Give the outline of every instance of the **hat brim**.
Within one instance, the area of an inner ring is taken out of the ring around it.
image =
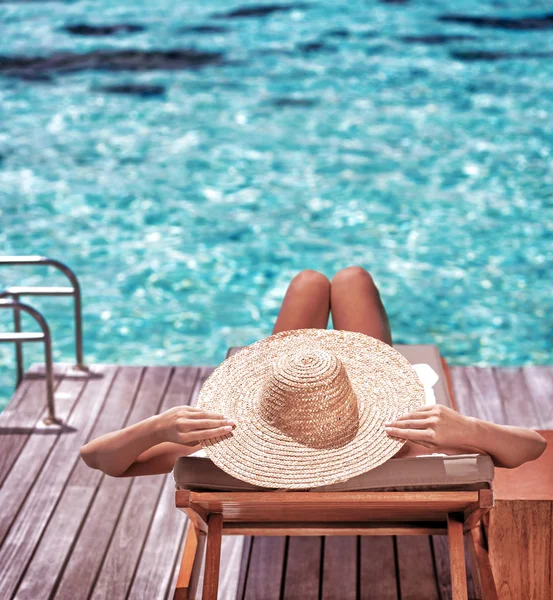
[[[217,367],[203,385],[198,396],[197,406],[209,411],[221,413],[235,421],[236,427],[230,434],[202,442],[207,455],[220,468],[237,478],[259,486],[281,489],[306,489],[344,481],[375,468],[396,454],[406,441],[391,437],[385,432],[384,424],[425,405],[424,388],[412,366],[401,354],[384,342],[361,333],[340,330],[302,329],[277,333],[244,348]],[[262,419],[257,409],[262,387],[273,361],[285,352],[296,352],[301,348],[310,349],[314,347],[334,353],[343,362],[359,404],[359,427],[354,438],[339,447],[315,448],[307,446],[288,436]]]

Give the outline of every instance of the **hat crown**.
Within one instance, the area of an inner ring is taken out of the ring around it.
[[[320,348],[304,348],[296,351],[283,354],[273,362],[263,386],[259,401],[259,409],[261,417],[274,427],[300,443],[315,448],[335,448],[343,446],[355,438],[359,427],[359,412],[357,399],[343,363],[335,354]]]

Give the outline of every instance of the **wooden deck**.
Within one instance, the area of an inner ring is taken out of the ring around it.
[[[0,598],[5,599],[161,599],[171,598],[186,525],[184,515],[174,507],[174,491],[170,475],[117,480],[90,469],[79,459],[78,450],[87,440],[179,404],[193,403],[202,384],[214,367],[141,367],[93,366],[94,377],[83,376],[62,365],[56,365],[56,403],[64,427],[50,428],[43,425],[45,389],[41,366],[32,366],[0,420]],[[386,537],[284,538],[223,538],[221,595],[225,600],[336,599],[446,599],[451,597],[445,536],[392,536]],[[552,428],[553,367],[496,368],[452,367],[451,374],[459,411],[499,423],[545,429]]]

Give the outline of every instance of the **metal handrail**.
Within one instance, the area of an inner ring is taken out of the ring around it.
[[[52,350],[50,329],[42,314],[34,308],[15,299],[4,299],[0,298],[0,308],[11,309],[19,315],[21,311],[27,313],[35,319],[41,329],[42,333],[24,333],[16,332],[12,334],[3,334],[0,338],[0,342],[15,342],[20,345],[23,341],[44,341],[45,359],[47,403],[48,416],[44,420],[45,424],[49,425],[59,422],[55,413]]]
[[[82,308],[80,284],[74,272],[66,265],[60,261],[46,257],[32,255],[30,256],[0,256],[0,266],[33,265],[52,266],[64,274],[68,279],[72,287],[51,287],[15,286],[9,287],[0,294],[0,298],[10,296],[16,303],[22,295],[47,296],[73,296],[74,302],[76,369],[88,370],[84,363],[83,352],[82,317]],[[21,382],[23,375],[23,349],[20,341],[14,340],[16,345],[17,377],[17,386]],[[16,333],[21,332],[21,324],[19,310],[14,307],[14,328]]]

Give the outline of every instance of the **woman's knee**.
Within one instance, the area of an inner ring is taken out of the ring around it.
[[[314,270],[306,269],[298,273],[292,280],[291,285],[305,287],[315,287],[319,289],[328,290],[330,289],[330,281],[324,274]]]
[[[352,284],[358,284],[359,282],[378,293],[378,290],[370,273],[362,267],[358,266],[349,266],[337,272],[332,279],[332,284],[335,284],[348,286]]]

